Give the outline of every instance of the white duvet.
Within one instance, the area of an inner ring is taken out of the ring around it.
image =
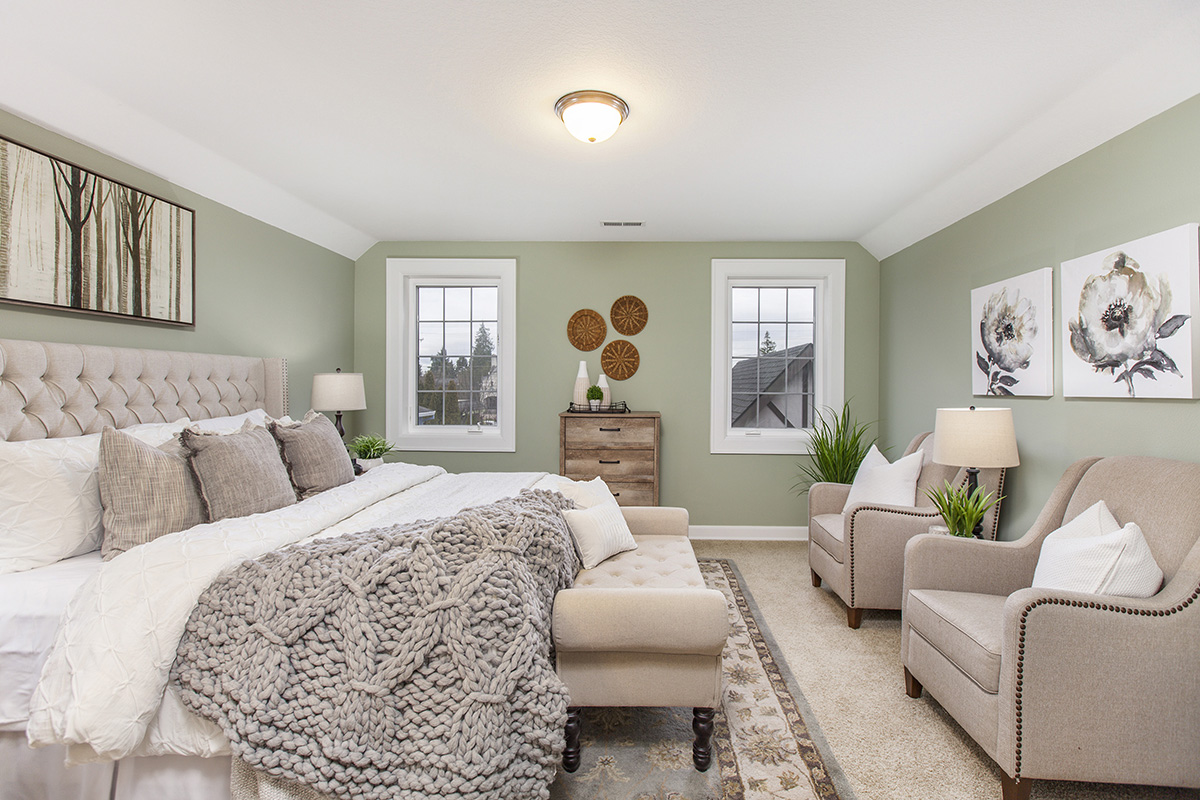
[[[167,687],[168,673],[186,622],[201,593],[216,577],[245,560],[313,536],[331,536],[455,513],[465,507],[499,500],[532,486],[555,488],[557,478],[540,473],[486,473],[448,474],[439,467],[391,464],[375,469],[354,481],[277,511],[201,525],[139,546],[104,564],[97,575],[80,589],[69,603],[31,702],[27,734],[31,746],[68,744],[68,764],[144,755],[174,754],[210,756],[228,753],[228,744],[216,726],[187,712]]]

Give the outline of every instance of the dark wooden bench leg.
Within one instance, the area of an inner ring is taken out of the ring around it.
[[[712,756],[711,738],[714,728],[714,719],[715,711],[711,708],[693,708],[693,730],[695,734],[695,739],[693,745],[693,760],[696,770],[703,772],[711,766]]]
[[[851,608],[847,607],[847,624],[852,629],[858,629],[861,625],[863,609],[861,608]]]
[[[815,571],[810,569],[811,581],[813,587],[820,587],[822,582],[822,578]]]
[[[904,670],[904,674],[906,694],[911,698],[921,698],[923,690],[922,684],[910,673],[907,667]]]
[[[1028,778],[1014,779],[1001,770],[1002,800],[1028,800],[1030,799],[1033,780]]]
[[[581,707],[569,707],[567,711],[567,720],[565,728],[566,745],[564,750],[562,763],[565,771],[572,774],[579,768],[581,761],[581,752],[580,739],[582,724]]]

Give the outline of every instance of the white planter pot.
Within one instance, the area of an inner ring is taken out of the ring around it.
[[[588,400],[590,410],[595,411],[600,410],[601,400]]]
[[[384,459],[381,457],[377,458],[366,459],[360,458],[356,460],[364,472],[381,465],[384,463]]]

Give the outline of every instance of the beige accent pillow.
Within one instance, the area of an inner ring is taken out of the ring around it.
[[[280,451],[292,483],[301,499],[310,497],[320,492],[352,481],[354,477],[353,466],[344,443],[333,424],[324,414],[310,410],[301,422],[288,425],[275,421],[269,421],[267,426],[279,444]]]
[[[636,549],[637,545],[617,503],[602,502],[588,509],[564,510],[563,514],[585,569],[594,568],[608,558],[622,552]]]
[[[915,504],[916,487],[922,466],[923,452],[917,451],[891,463],[873,444],[856,473],[843,509],[843,513],[858,504],[878,504],[910,507]]]
[[[269,511],[295,503],[298,497],[281,458],[276,440],[265,427],[256,426],[248,420],[239,432],[231,434],[204,433],[188,427],[180,435],[181,444],[188,452],[188,462],[198,483],[201,497],[210,522]]]
[[[103,512],[104,535],[101,546],[103,559],[108,560],[125,551],[169,533],[184,530],[207,521],[202,502],[182,447],[175,438],[156,448],[112,427],[105,427],[101,433],[99,456],[99,487]]]
[[[602,478],[596,477],[590,481],[584,482],[578,482],[563,478],[560,483],[557,490],[566,497],[574,501],[579,508],[587,509],[603,503],[617,504],[618,502]]]

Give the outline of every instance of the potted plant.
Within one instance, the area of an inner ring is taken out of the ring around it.
[[[943,487],[924,491],[941,515],[951,535],[966,537],[974,536],[974,530],[982,521],[985,514],[1000,501],[1000,497],[994,497],[981,486],[975,488],[973,492],[969,492],[966,485],[954,487],[947,481]]]
[[[359,435],[349,442],[348,448],[364,472],[383,463],[383,456],[395,450],[393,444],[382,437],[374,435]]]
[[[594,411],[598,411],[603,397],[603,391],[599,385],[591,385],[588,389],[586,395],[589,405],[590,410]]]
[[[817,412],[810,439],[808,455],[811,460],[811,464],[796,464],[801,471],[800,479],[793,489],[804,495],[813,483],[824,482],[851,484],[860,465],[876,439],[867,437],[870,423],[862,424],[851,418],[849,401],[846,401],[840,414],[835,416],[832,408]]]

